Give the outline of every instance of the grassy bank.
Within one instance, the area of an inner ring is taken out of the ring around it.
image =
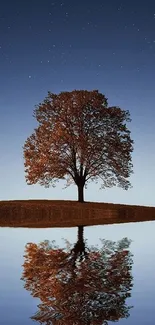
[[[130,205],[126,205],[107,203],[101,203],[85,202],[84,204],[74,201],[45,200],[24,200],[22,201],[0,201],[0,226],[3,227],[50,227],[71,227],[81,225],[92,225],[103,224],[122,223],[155,220],[155,207],[138,206]]]

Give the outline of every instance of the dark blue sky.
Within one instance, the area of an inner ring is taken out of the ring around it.
[[[133,157],[134,169],[134,174],[131,179],[134,188],[126,192],[117,188],[108,190],[98,191],[97,187],[93,184],[89,186],[86,192],[86,199],[93,201],[103,201],[154,205],[155,179],[155,112],[154,108],[155,92],[155,1],[120,1],[114,0],[78,1],[70,0],[54,1],[44,0],[22,1],[16,0],[12,1],[5,0],[0,6],[0,141],[0,174],[1,182],[0,199],[41,198],[76,199],[76,187],[71,187],[66,190],[62,190],[62,183],[55,189],[45,189],[39,186],[27,186],[24,178],[23,155],[22,147],[27,137],[32,133],[36,123],[32,116],[34,106],[44,99],[48,90],[57,93],[64,90],[83,89],[91,90],[98,89],[108,97],[109,105],[117,105],[124,109],[129,109],[133,121],[129,126],[132,132],[132,137],[135,141]]]

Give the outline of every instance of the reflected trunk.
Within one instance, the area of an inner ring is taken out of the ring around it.
[[[78,234],[77,241],[73,248],[71,252],[73,255],[73,264],[74,268],[76,265],[76,261],[79,257],[79,261],[82,261],[85,257],[86,259],[88,254],[87,254],[85,245],[83,233],[84,233],[84,226],[78,226]]]

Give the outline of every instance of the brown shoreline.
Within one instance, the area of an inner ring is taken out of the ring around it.
[[[80,203],[76,201],[45,200],[20,200],[16,201],[0,201],[0,227],[23,227],[38,228],[61,227],[73,227],[81,225],[97,225],[134,222],[147,221],[155,220],[155,207],[142,206],[107,203],[100,203],[90,202]]]

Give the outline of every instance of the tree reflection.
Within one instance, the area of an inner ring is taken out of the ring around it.
[[[31,291],[32,296],[40,298],[41,302],[38,306],[38,312],[31,318],[41,324],[52,325],[58,324],[67,325],[99,325],[108,324],[108,321],[117,321],[122,318],[128,318],[130,308],[125,301],[130,295],[132,284],[132,277],[131,273],[132,263],[132,257],[129,250],[130,242],[127,237],[117,242],[105,240],[101,240],[101,248],[92,246],[88,248],[83,238],[83,227],[78,227],[78,238],[76,244],[72,247],[68,241],[63,249],[55,245],[55,242],[44,241],[38,245],[31,243],[26,244],[26,251],[23,274],[22,278],[25,282],[25,288]]]

